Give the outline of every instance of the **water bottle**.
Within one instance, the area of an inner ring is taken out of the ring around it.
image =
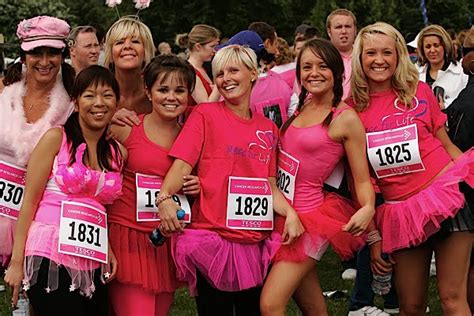
[[[150,233],[149,238],[150,242],[155,246],[161,246],[165,243],[166,239],[166,237],[162,235],[160,230],[157,228]],[[179,220],[180,220],[184,219],[185,215],[185,214],[184,210],[180,209],[182,210],[178,210],[176,214],[178,219]]]
[[[387,295],[391,288],[391,280],[392,274],[390,271],[388,274],[382,275],[373,274],[373,279],[371,285],[373,293],[377,295]]]
[[[13,310],[12,315],[13,316],[29,316],[29,303],[28,299],[21,294],[20,295],[17,304],[17,309]]]

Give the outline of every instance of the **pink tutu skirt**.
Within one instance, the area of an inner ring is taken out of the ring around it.
[[[459,182],[466,181],[472,188],[474,184],[474,151],[471,149],[454,161],[454,163],[451,167],[438,177],[426,188],[403,201],[396,201],[392,202],[388,201],[377,208],[375,219],[382,234],[382,244],[384,253],[390,253],[394,251],[419,245],[436,232],[440,230],[441,224],[444,220],[454,217],[465,202],[465,197],[459,188]]]
[[[138,286],[146,290],[152,291],[157,294],[163,292],[173,293],[179,285],[176,279],[176,271],[171,254],[171,246],[169,242],[159,247],[153,246],[149,240],[147,233],[141,232],[116,223],[109,224],[109,241],[118,262],[118,267],[116,279],[121,283]]]
[[[257,243],[239,243],[226,240],[215,232],[207,230],[185,229],[184,233],[172,237],[174,251],[173,255],[176,265],[178,280],[182,281],[187,283],[192,296],[198,295],[196,287],[196,274],[198,270],[212,286],[222,291],[235,292],[258,286],[262,286],[272,259],[280,245],[279,235],[274,233],[268,238]]]
[[[12,251],[13,247],[13,241],[15,230],[16,220],[4,216],[0,216],[0,267],[7,267],[11,258]]]
[[[350,233],[342,231],[342,227],[348,222],[353,214],[357,211],[352,202],[334,193],[330,193],[325,195],[324,203],[318,207],[313,211],[298,213],[300,219],[305,229],[304,234],[296,241],[291,245],[282,245],[273,261],[285,261],[300,262],[310,257],[319,261],[327,248],[330,243],[334,250],[343,260],[347,260],[353,257],[356,252],[366,243],[363,237],[355,237]],[[284,217],[278,216],[276,219],[276,230],[281,234],[283,231],[285,221]]]
[[[39,271],[42,261],[46,258],[50,260],[48,275],[48,285],[47,292],[57,290],[59,282],[59,266],[62,265],[67,271],[72,280],[71,289],[78,289],[82,295],[90,297],[95,290],[94,279],[94,274],[96,269],[101,268],[101,264],[92,260],[70,255],[64,254],[58,252],[59,235],[59,228],[55,225],[50,225],[33,221],[30,228],[27,241],[25,247],[25,258],[24,271],[25,279],[23,280],[24,290],[27,290],[36,283]]]

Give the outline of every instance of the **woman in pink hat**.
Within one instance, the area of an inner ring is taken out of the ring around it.
[[[0,188],[3,193],[0,199],[0,266],[4,267],[8,264],[12,250],[14,229],[23,197],[25,169],[31,153],[33,149],[43,134],[51,127],[63,125],[73,109],[70,96],[74,75],[73,68],[64,62],[63,52],[66,45],[65,40],[69,32],[69,25],[63,20],[47,16],[39,16],[20,22],[17,29],[17,35],[21,41],[20,60],[9,68],[3,81],[5,87],[0,96]]]

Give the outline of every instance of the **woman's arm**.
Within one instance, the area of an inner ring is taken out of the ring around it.
[[[283,244],[291,244],[300,236],[304,233],[304,228],[301,223],[297,214],[297,213],[284,197],[278,188],[275,177],[269,177],[269,182],[272,190],[273,204],[273,208],[276,213],[286,218],[285,223],[285,227],[283,232],[282,237]]]
[[[112,123],[109,128],[109,135],[120,143],[123,144],[125,141],[129,136],[131,132],[132,128],[130,125],[117,125],[116,123]]]
[[[5,276],[5,280],[9,285],[13,287],[13,303],[16,305],[23,275],[23,266],[25,245],[29,228],[34,217],[38,206],[41,200],[50,174],[52,169],[53,163],[61,145],[62,137],[62,130],[59,128],[54,128],[44,134],[31,154],[27,169],[25,194],[16,225],[16,229],[11,262]]]
[[[340,118],[337,122],[337,128],[342,130],[342,139],[353,178],[356,198],[361,207],[351,218],[349,222],[343,227],[343,231],[347,231],[356,236],[361,235],[367,228],[375,213],[374,205],[375,197],[375,193],[370,178],[366,153],[366,147],[365,130],[360,120],[355,112],[351,110],[347,110],[341,114]]]
[[[439,128],[437,132],[435,133],[435,137],[440,140],[443,146],[451,157],[453,158],[451,159],[455,159],[461,155],[462,155],[462,151],[455,145],[452,143],[448,135],[444,126]]]
[[[197,75],[196,77],[196,83],[194,91],[192,92],[192,96],[194,100],[197,104],[207,102],[216,102],[220,99],[220,94],[216,86],[212,84],[212,90],[210,95],[209,96],[201,80]]]
[[[179,208],[178,204],[171,199],[171,196],[180,190],[186,180],[185,176],[189,175],[192,170],[192,166],[183,160],[176,159],[168,171],[166,176],[162,184],[159,195],[157,197],[156,204],[157,204],[160,216],[162,229],[166,232],[173,232],[182,230],[179,220],[177,218],[176,213]]]

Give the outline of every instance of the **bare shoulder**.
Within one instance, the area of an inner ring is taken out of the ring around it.
[[[357,113],[354,109],[342,101],[338,106],[337,109],[343,109],[343,110],[337,117],[334,121],[335,124],[348,127],[352,126],[354,124],[361,124],[361,122]]]

